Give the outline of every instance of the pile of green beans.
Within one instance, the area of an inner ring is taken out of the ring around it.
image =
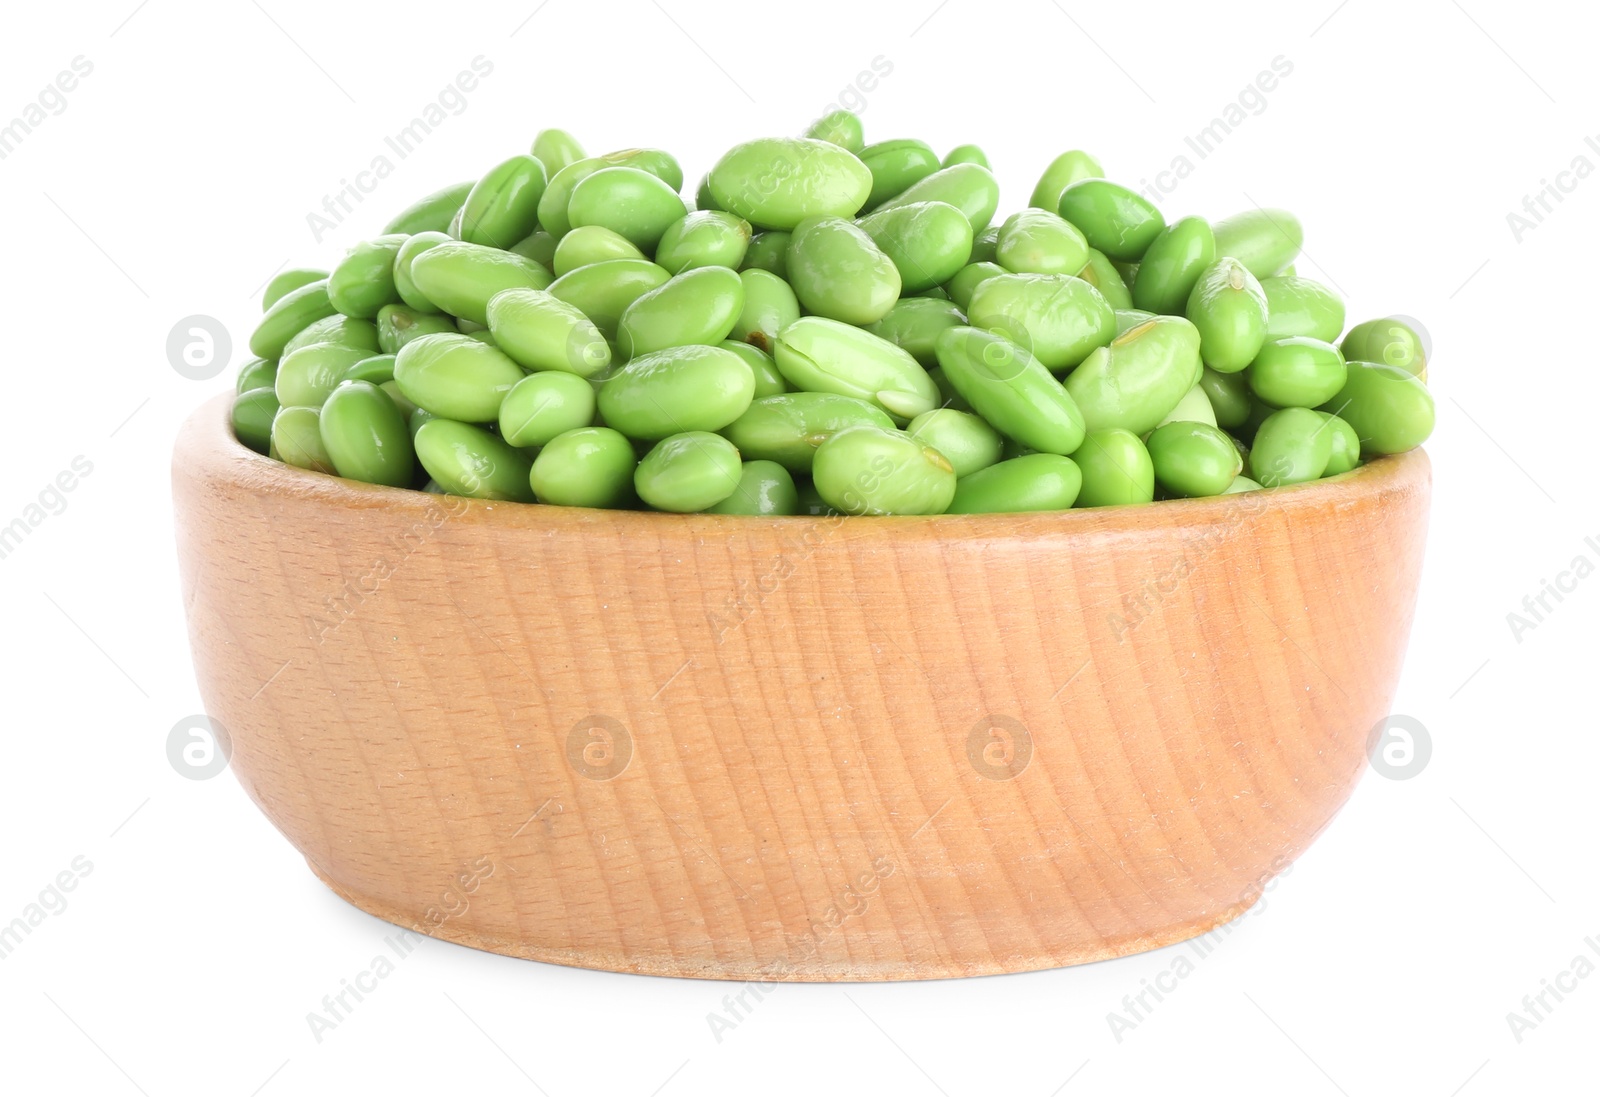
[[[1345,304],[1329,287],[1294,272],[1303,230],[1291,213],[1257,208],[1217,222],[1189,216],[1169,223],[1146,197],[1106,179],[1093,156],[1069,150],[1047,165],[1026,208],[995,224],[1000,191],[981,148],[966,144],[944,156],[911,138],[864,144],[859,117],[841,110],[818,120],[805,137],[752,139],[727,151],[686,202],[679,162],[658,148],[587,155],[572,136],[553,129],[479,179],[423,197],[328,270],[288,269],[272,278],[239,380],[232,425],[241,443],[296,467],[365,482],[476,497],[570,506],[745,514],[917,515],[1058,510],[1220,495],[1313,481],[1422,444],[1435,422],[1422,337],[1398,318],[1345,326]]]

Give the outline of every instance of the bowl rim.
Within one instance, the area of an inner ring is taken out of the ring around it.
[[[1431,463],[1423,448],[1373,459],[1346,473],[1301,484],[1209,497],[1067,510],[964,515],[882,516],[806,515],[762,516],[590,508],[476,499],[359,482],[291,466],[250,449],[238,440],[232,428],[231,408],[236,394],[226,391],[199,405],[182,424],[173,450],[173,477],[200,475],[260,496],[280,495],[354,511],[380,510],[417,517],[437,513],[440,499],[449,499],[454,519],[466,518],[504,528],[536,532],[602,526],[659,537],[669,528],[699,536],[789,532],[819,523],[849,528],[852,540],[873,530],[892,534],[892,540],[984,540],[1028,534],[1052,536],[1139,532],[1144,530],[1231,525],[1265,511],[1291,518],[1389,494],[1425,490],[1431,483]]]

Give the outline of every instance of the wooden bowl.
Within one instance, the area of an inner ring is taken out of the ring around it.
[[[1365,769],[1368,731],[1388,713],[1409,632],[1424,542],[1431,467],[1420,450],[1314,485],[1205,500],[1055,514],[860,519],[687,516],[486,503],[358,484],[290,468],[245,450],[227,428],[229,397],[217,397],[187,421],[173,456],[177,536],[195,665],[207,712],[231,734],[232,770],[259,806],[338,895],[389,922],[472,947],[560,964],[638,973],[761,981],[923,979],[1051,968],[1147,950],[1198,935],[1242,913],[1329,822]]]

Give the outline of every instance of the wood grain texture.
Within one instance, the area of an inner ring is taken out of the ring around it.
[[[1242,912],[1330,821],[1364,770],[1367,731],[1388,712],[1410,627],[1425,535],[1431,471],[1420,450],[1317,485],[1200,501],[1049,515],[863,519],[679,516],[482,503],[356,484],[287,468],[234,442],[221,396],[187,422],[173,455],[178,544],[195,664],[207,711],[231,733],[233,770],[249,794],[335,892],[382,919],[474,947],[562,964],[651,974],[774,981],[938,978],[1056,967],[1149,949],[1202,933]]]

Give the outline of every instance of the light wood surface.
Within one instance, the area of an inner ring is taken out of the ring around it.
[[[1388,713],[1409,632],[1424,542],[1431,471],[1420,450],[1321,484],[1217,499],[1050,515],[864,519],[679,516],[484,503],[362,485],[292,469],[249,452],[231,438],[221,396],[187,422],[173,455],[178,547],[195,664],[206,709],[231,735],[233,772],[255,801],[336,893],[379,917],[454,942],[542,961],[631,972],[741,980],[921,979],[1049,968],[1135,952],[1195,936],[1241,913],[1329,822],[1364,771],[1368,729]]]

